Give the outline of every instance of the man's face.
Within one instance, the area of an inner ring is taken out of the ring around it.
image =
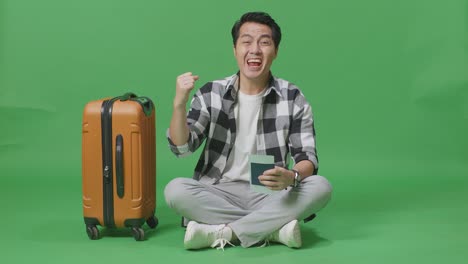
[[[245,22],[240,28],[238,38],[234,48],[234,54],[236,58],[241,76],[249,80],[255,81],[256,80],[265,80],[268,78],[271,65],[277,54],[277,50],[273,41],[271,28],[266,25],[253,22]]]

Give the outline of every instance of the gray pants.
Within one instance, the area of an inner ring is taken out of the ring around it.
[[[165,189],[165,198],[167,203],[177,214],[200,223],[211,224],[228,224],[239,239],[243,247],[248,247],[264,240],[267,236],[280,228],[287,223],[295,219],[300,220],[322,209],[330,199],[332,188],[328,181],[322,176],[315,175],[305,178],[297,189],[289,187],[285,190],[279,191],[272,194],[265,194],[251,191],[248,182],[231,182],[208,185],[189,178],[176,178],[169,182]]]

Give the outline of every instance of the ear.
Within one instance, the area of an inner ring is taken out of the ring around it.
[[[233,54],[235,58],[236,55],[236,48],[234,44],[233,49]]]
[[[275,60],[278,55],[279,47],[275,49],[275,54],[274,59],[275,57]]]

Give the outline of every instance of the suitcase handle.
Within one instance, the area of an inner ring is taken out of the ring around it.
[[[126,101],[132,98],[136,98],[137,96],[137,95],[131,92],[129,92],[125,94],[124,95],[119,97],[120,100],[122,101]]]
[[[119,97],[116,97],[116,100],[124,101],[128,101],[128,100],[136,102],[140,104],[143,109],[143,113],[144,112],[146,116],[150,116],[154,108],[154,105],[151,99],[147,97],[139,97],[135,94],[131,92],[129,92]]]
[[[150,116],[154,108],[154,105],[151,99],[147,97],[137,97],[129,99],[138,103],[141,105],[146,116]]]
[[[117,190],[117,194],[119,198],[123,198],[124,194],[124,188],[123,167],[123,138],[121,134],[118,134],[116,138],[116,172]]]

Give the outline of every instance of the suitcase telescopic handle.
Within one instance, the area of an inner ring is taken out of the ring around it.
[[[118,134],[116,138],[116,149],[115,147],[116,155],[116,172],[117,190],[117,194],[119,198],[123,198],[124,194],[124,188],[123,157],[123,138],[121,134]]]

